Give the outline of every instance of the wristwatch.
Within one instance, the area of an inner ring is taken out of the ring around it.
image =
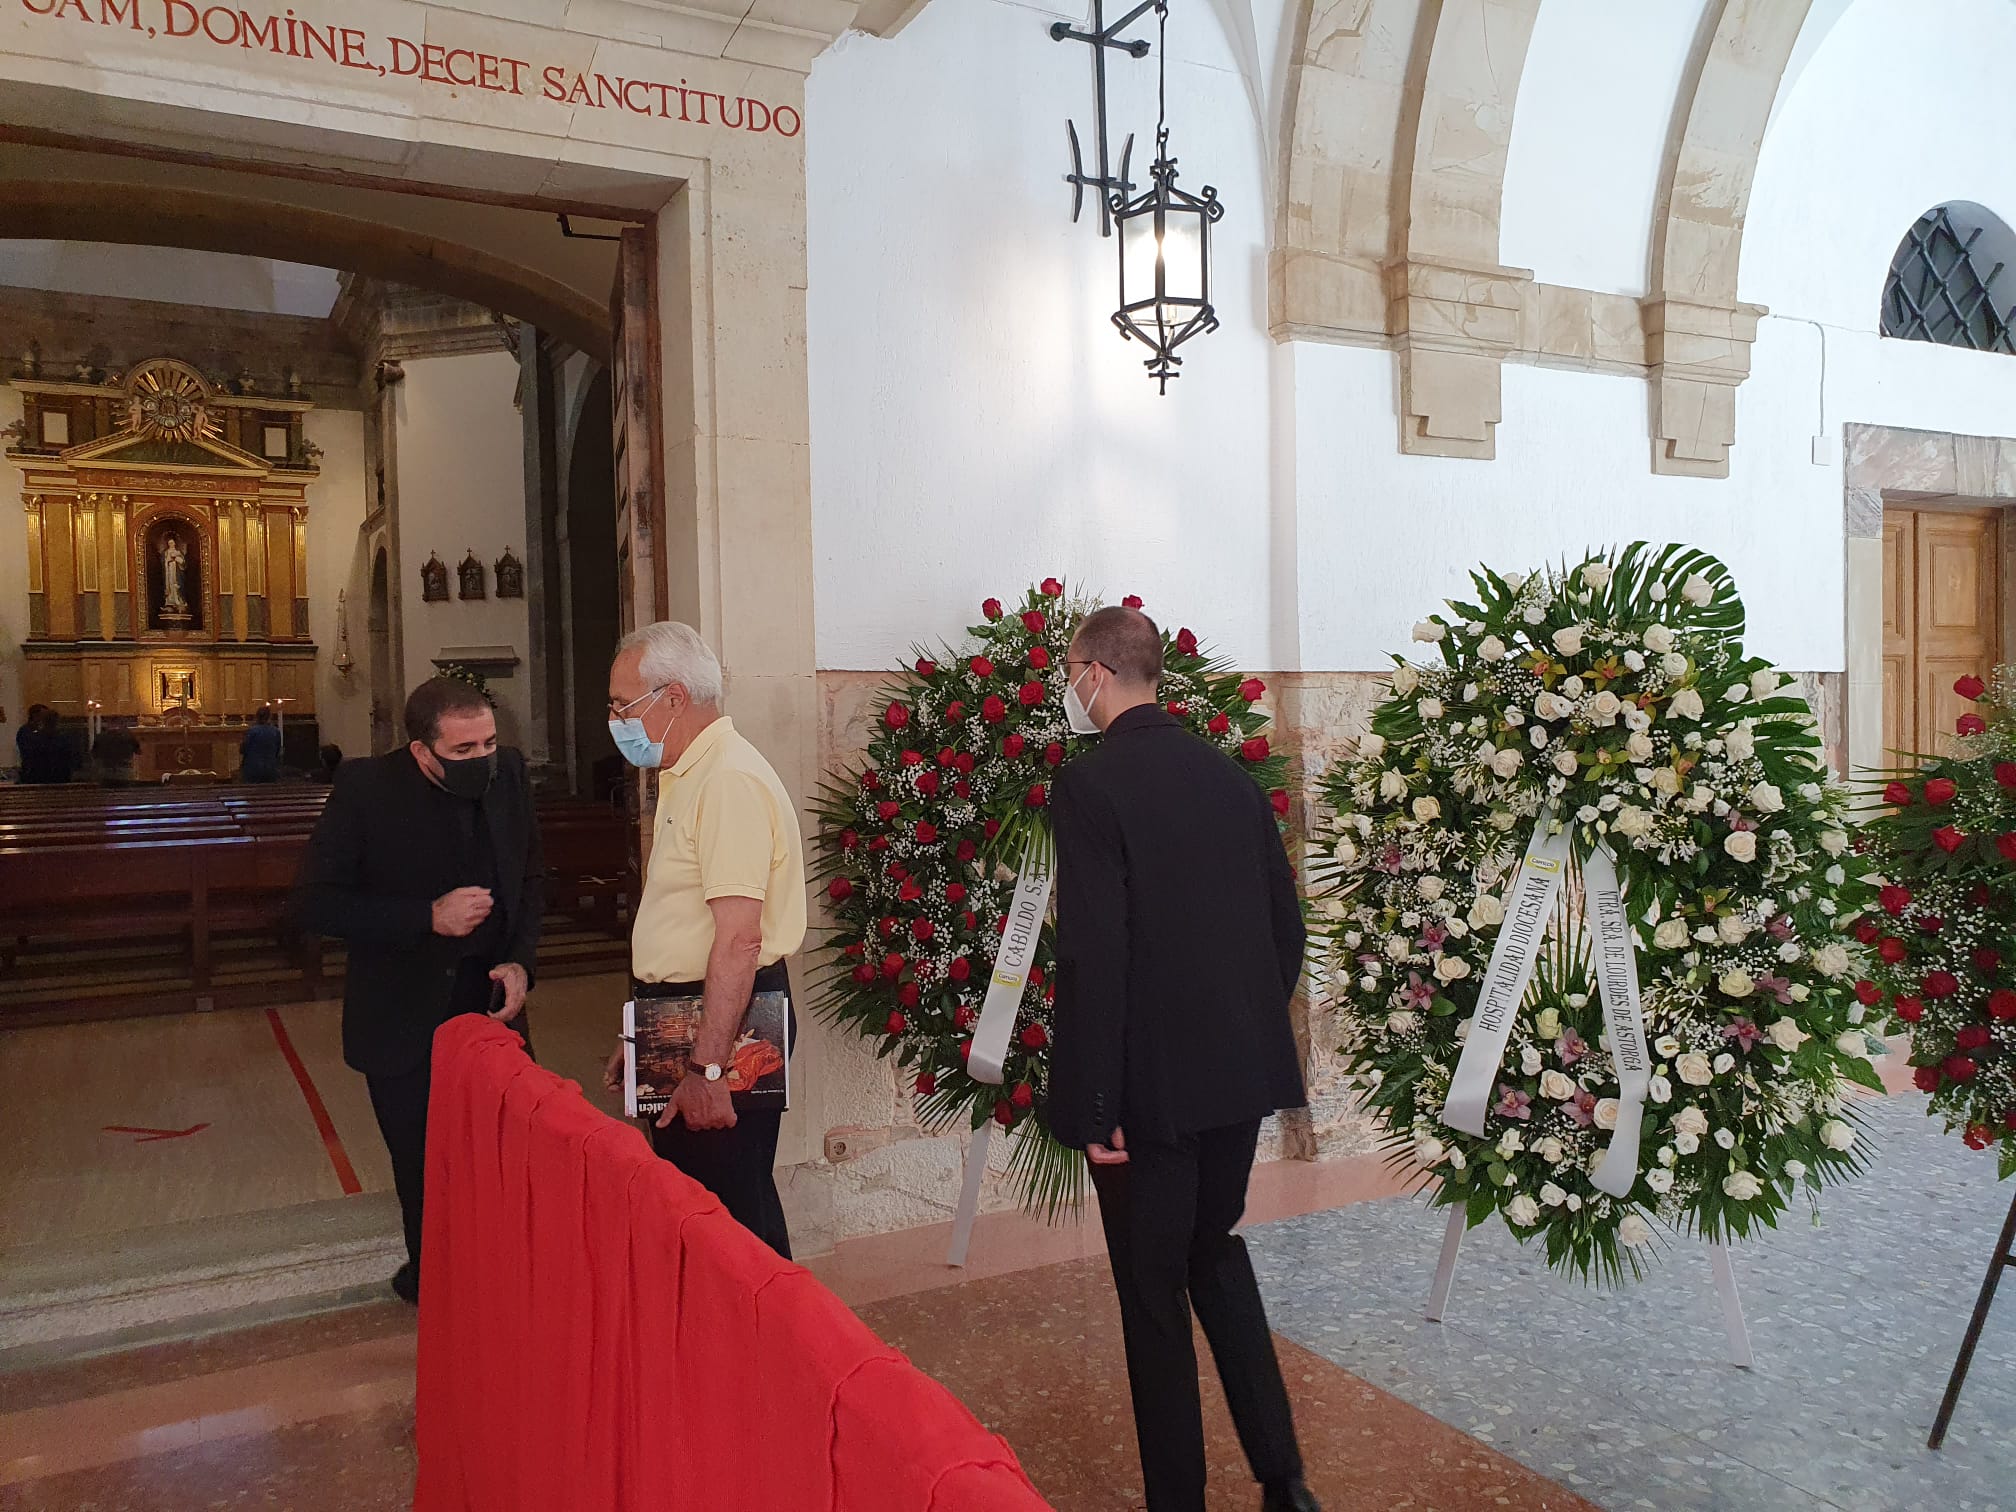
[[[720,1064],[707,1064],[691,1063],[688,1071],[711,1083],[721,1081],[727,1074],[727,1067]]]

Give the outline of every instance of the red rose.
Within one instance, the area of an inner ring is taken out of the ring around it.
[[[859,837],[858,832],[850,828],[842,831],[839,838],[842,851],[851,852],[859,847]]]
[[[1906,958],[1907,948],[1902,940],[1893,936],[1883,938],[1878,947],[1879,957],[1887,963],[1894,964],[1900,963]]]
[[[1866,946],[1876,944],[1881,932],[1879,926],[1872,920],[1866,918],[1857,922],[1853,931],[1858,941]]]
[[[1017,696],[1024,707],[1032,707],[1042,702],[1045,695],[1044,685],[1039,681],[1029,681],[1022,685]]]
[[[926,771],[918,777],[916,784],[918,791],[926,797],[936,797],[940,790],[941,780],[939,774],[935,771]]]
[[[1061,742],[1051,742],[1046,746],[1043,759],[1047,765],[1054,767],[1059,766],[1064,758],[1065,751]]]
[[[1992,1142],[1994,1136],[1991,1129],[1987,1124],[1976,1123],[1968,1125],[1963,1136],[1964,1143],[1970,1148],[1978,1151],[1987,1149]]]
[[[1897,1016],[1910,1023],[1917,1023],[1922,1019],[1924,1008],[1922,1001],[1916,997],[1900,996],[1895,1001],[1895,1011]]]
[[[1943,926],[1943,919],[1937,916],[1926,915],[1919,920],[1919,927],[1922,933],[1938,935]]]
[[[952,767],[956,760],[956,752],[950,746],[942,748],[935,759],[937,765],[942,768]]]
[[[2004,1119],[2005,1126],[2012,1132],[2016,1132],[2016,1109],[2012,1109],[2005,1114]]]
[[[1942,826],[1931,831],[1931,838],[1938,847],[1949,854],[1957,851],[1967,838],[1964,833],[1951,826]]]
[[[1963,1027],[1955,1034],[1955,1045],[1962,1050],[1977,1049],[1990,1043],[1992,1036],[1990,1029],[1983,1025],[1976,1024]]]
[[[1006,718],[1007,708],[1004,701],[998,696],[990,695],[984,699],[981,710],[983,719],[989,724],[998,724]]]
[[[1015,1116],[1013,1107],[1007,1099],[997,1101],[993,1113],[993,1117],[998,1124],[1004,1127],[1010,1127],[1014,1122]]]
[[[1992,975],[2000,965],[1999,953],[1991,949],[1983,947],[1973,951],[1972,960],[1977,970],[1985,975]]]
[[[912,921],[911,931],[915,939],[920,943],[928,943],[933,937],[935,933],[935,923],[927,917],[918,917]]]
[[[977,856],[977,846],[969,839],[962,839],[957,847],[956,856],[960,862],[971,862]]]
[[[935,1092],[937,1083],[935,1075],[929,1072],[919,1073],[915,1083],[915,1090],[918,1095],[929,1096]]]
[[[983,823],[983,831],[986,838],[990,840],[998,836],[1001,826],[999,821],[989,817]]]
[[[865,942],[855,941],[844,947],[843,953],[848,959],[860,960],[865,956]]]
[[[864,963],[853,968],[852,978],[858,985],[867,986],[876,981],[877,977],[876,969],[871,965]]]
[[[969,667],[974,676],[984,679],[992,677],[995,671],[995,664],[988,658],[984,656],[974,656],[969,663]]]
[[[1185,656],[1194,656],[1198,654],[1198,642],[1193,632],[1186,628],[1180,628],[1177,634],[1175,643],[1178,653]]]
[[[1042,986],[1045,981],[1045,970],[1040,966],[1032,965],[1028,973],[1028,980],[1031,985]]]
[[[1007,915],[1004,913],[997,917],[994,926],[994,932],[998,935],[1005,935],[1007,920]]]
[[[1940,1083],[1940,1069],[1935,1066],[1922,1066],[1915,1069],[1913,1075],[1913,1082],[1919,1090],[1930,1093],[1937,1090]]]
[[[1979,1068],[1973,1060],[1963,1055],[1954,1055],[1946,1059],[1940,1068],[1948,1079],[1958,1082],[1964,1082],[1970,1080],[1976,1075]]]
[[[893,917],[884,917],[878,923],[878,933],[883,940],[891,939],[899,927],[899,921]]]
[[[1047,648],[1039,645],[1030,650],[1028,658],[1028,666],[1039,670],[1048,668],[1050,662],[1050,654]]]
[[[915,750],[904,750],[899,757],[900,764],[905,767],[915,767],[921,765],[923,761],[922,754]]]
[[[953,791],[956,796],[962,799],[971,798],[971,785],[966,779],[962,778],[953,784]]]
[[[1971,701],[1979,699],[1985,690],[1985,683],[1979,677],[1969,674],[1958,678],[1953,685],[1955,693]]]
[[[915,902],[923,896],[921,886],[912,878],[905,878],[899,891],[899,900],[906,902]]]
[[[1942,806],[1951,802],[1957,793],[1957,784],[1949,778],[1937,777],[1928,780],[1924,785],[1923,794],[1925,800],[1929,805]]]
[[[886,823],[896,818],[901,813],[901,805],[893,800],[883,800],[878,803],[876,811],[880,819]]]
[[[867,848],[872,853],[880,853],[886,851],[889,845],[889,837],[885,835],[877,835],[870,840]]]
[[[1171,701],[1165,706],[1167,711],[1173,718],[1184,719],[1188,717],[1189,711],[1187,704],[1179,701]]]
[[[958,1052],[963,1063],[969,1061],[972,1047],[972,1041],[968,1039],[961,1042],[958,1048]]]
[[[1242,699],[1249,703],[1255,702],[1266,693],[1266,684],[1258,678],[1249,678],[1240,683],[1239,692]]]
[[[1209,731],[1215,735],[1222,735],[1228,733],[1231,728],[1231,722],[1228,716],[1221,713],[1213,717],[1208,724]]]
[[[2005,860],[2016,862],[2016,833],[2005,833],[1997,838],[1996,845],[1999,853]]]
[[[1054,577],[1046,577],[1042,582],[1039,590],[1042,595],[1048,597],[1060,597],[1065,589],[1061,581]]]
[[[1957,992],[1959,984],[1957,978],[1952,974],[1943,970],[1934,970],[1926,975],[1921,984],[1923,995],[1930,998],[1941,999],[1951,997]]]
[[[885,1031],[892,1036],[902,1035],[908,1027],[908,1021],[904,1014],[900,1012],[892,1011],[885,1022]]]
[[[920,1000],[921,990],[916,981],[903,983],[900,987],[898,993],[898,1000],[904,1006],[910,1008],[916,1007]]]
[[[954,759],[953,764],[960,773],[967,775],[973,774],[976,767],[976,759],[971,753],[961,752]]]
[[[1286,818],[1290,812],[1291,802],[1289,793],[1285,790],[1274,790],[1270,795],[1270,801],[1274,810],[1278,817]]]
[[[884,721],[891,730],[898,730],[907,726],[910,720],[910,713],[906,706],[898,702],[891,702],[885,710]]]
[[[901,975],[904,965],[904,958],[898,953],[891,952],[885,955],[882,964],[882,974],[888,979],[893,981]]]
[[[1041,611],[1030,610],[1023,613],[1021,619],[1027,632],[1033,636],[1039,636],[1045,633],[1047,626],[1047,619]]]
[[[1045,784],[1037,783],[1030,787],[1025,797],[1026,806],[1032,808],[1044,808],[1047,804],[1047,788]]]
[[[1255,736],[1245,741],[1241,748],[1242,756],[1250,762],[1260,762],[1266,760],[1270,754],[1271,748],[1266,736]]]
[[[1891,781],[1885,785],[1883,792],[1884,801],[1893,806],[1908,806],[1912,801],[1912,795],[1909,786],[1901,781]]]
[[[1881,1000],[1883,991],[1872,981],[1863,979],[1856,982],[1854,989],[1859,1001],[1865,1005],[1872,1005]]]
[[[1143,608],[1144,601],[1139,595],[1126,595],[1122,601],[1122,606],[1130,609],[1139,610]]]
[[[1049,1042],[1047,1032],[1041,1024],[1032,1023],[1023,1030],[1020,1036],[1020,1040],[1023,1046],[1032,1051],[1042,1050]]]
[[[978,1012],[968,1005],[961,1005],[954,1013],[954,1026],[962,1030],[973,1028],[978,1020]]]
[[[837,903],[843,902],[853,894],[854,886],[851,880],[843,876],[836,876],[829,884],[828,892],[831,900]]]
[[[1992,1018],[2002,1021],[2016,1020],[2016,990],[2001,988],[1993,991],[1989,994],[1986,1005],[1988,1012]]]
[[[927,821],[918,821],[914,832],[917,843],[925,845],[935,844],[938,836],[936,826]]]
[[[994,598],[984,600],[982,607],[984,617],[990,621],[997,621],[1002,617],[1003,611],[1000,601]]]
[[[2005,762],[1998,762],[1994,768],[1994,776],[1997,784],[2005,788],[2016,788],[2016,762]]]
[[[1003,756],[1007,759],[1013,760],[1019,758],[1026,747],[1026,740],[1021,734],[1017,733],[1006,737],[1003,742]]]
[[[967,888],[963,883],[953,882],[946,886],[944,895],[947,902],[955,905],[963,901],[967,894]]]
[[[1033,1105],[1033,1089],[1026,1083],[1019,1083],[1011,1093],[1011,1102],[1016,1109],[1027,1110]]]
[[[863,772],[860,779],[860,784],[864,790],[873,791],[879,789],[881,785],[881,779],[879,773],[872,768]]]
[[[1986,722],[1978,715],[1970,712],[1959,717],[1956,722],[1956,733],[1961,736],[1978,735],[1986,731]]]
[[[934,676],[938,670],[937,663],[927,658],[921,658],[915,663],[918,674],[927,678]]]
[[[964,956],[959,956],[954,959],[947,968],[947,975],[950,980],[957,981],[965,981],[969,979],[971,974],[971,962]]]
[[[944,711],[944,719],[949,724],[956,724],[963,719],[965,711],[963,701],[954,701],[948,705]]]

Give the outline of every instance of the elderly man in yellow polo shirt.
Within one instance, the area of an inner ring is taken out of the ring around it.
[[[719,659],[692,628],[674,621],[643,626],[620,641],[609,673],[608,704],[612,737],[630,763],[662,772],[648,871],[633,923],[632,974],[638,996],[701,996],[704,1007],[692,1063],[697,1070],[728,1066],[754,993],[790,990],[784,960],[802,945],[807,925],[804,864],[795,805],[769,763],[721,712],[723,682]],[[788,1259],[790,1243],[773,1172],[782,1113],[735,1110],[726,1081],[689,1074],[650,1133],[656,1152],[713,1192],[736,1219]],[[622,1088],[623,1057],[620,1045],[605,1076],[613,1091]]]

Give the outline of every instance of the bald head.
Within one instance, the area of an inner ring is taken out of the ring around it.
[[[1132,689],[1146,688],[1152,694],[1162,674],[1162,639],[1155,622],[1139,610],[1117,606],[1098,609],[1083,619],[1074,639],[1074,657],[1106,667],[1118,682]]]

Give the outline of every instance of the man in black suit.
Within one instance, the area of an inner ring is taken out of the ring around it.
[[[1203,1323],[1249,1465],[1264,1489],[1263,1512],[1313,1512],[1282,1376],[1249,1256],[1236,1234],[1263,1117],[1306,1100],[1288,1005],[1301,971],[1305,932],[1295,882],[1268,798],[1229,757],[1188,732],[1158,704],[1162,641],[1154,622],[1132,608],[1102,608],[1085,619],[1067,656],[1067,714],[1080,733],[1104,732],[1100,745],[1060,771],[1053,792],[1057,861],[1058,980],[1048,1117],[1056,1138],[1088,1153],[1119,1300],[1149,1512],[1204,1512],[1206,1465],[1191,1314]]]
[[[522,753],[498,747],[495,714],[483,694],[465,682],[436,677],[415,688],[405,707],[406,749],[341,765],[305,856],[293,901],[297,923],[348,942],[342,1034],[346,1062],[365,1076],[400,1198],[408,1257],[391,1284],[403,1299],[417,1302],[432,1036],[441,1023],[460,1013],[487,1012],[503,1022],[518,1020],[533,978],[542,919],[543,866],[533,798]]]

